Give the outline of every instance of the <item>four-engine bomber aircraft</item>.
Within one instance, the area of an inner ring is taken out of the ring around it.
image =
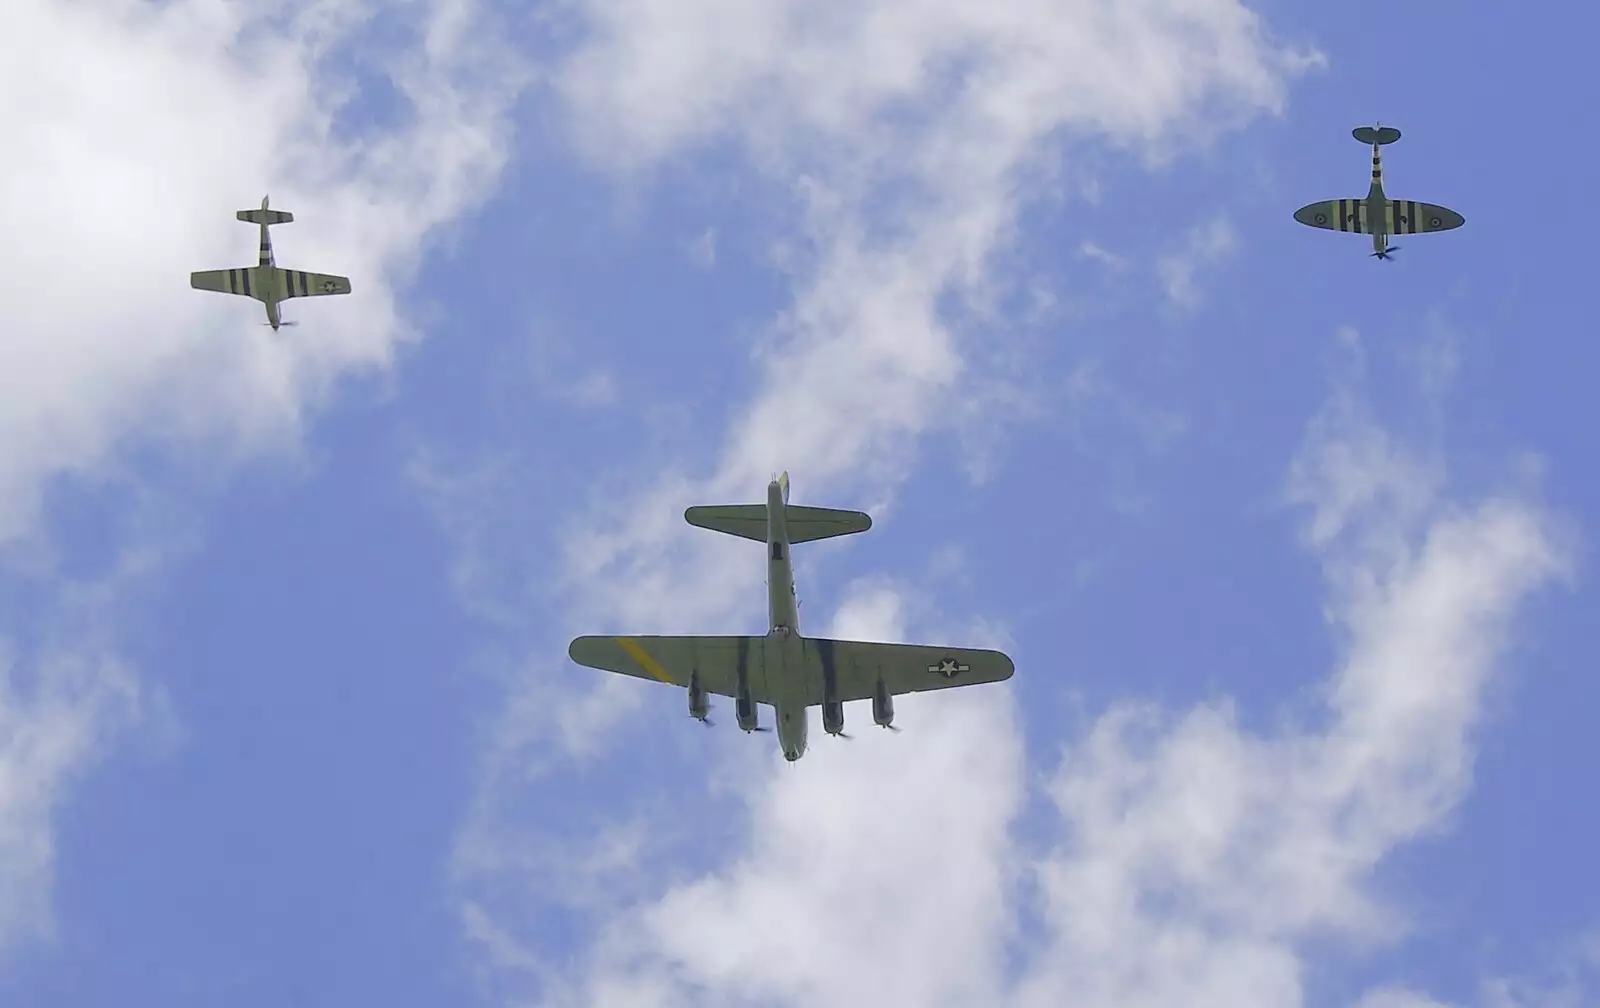
[[[347,277],[276,268],[268,229],[271,225],[292,222],[294,218],[291,212],[269,209],[268,198],[264,196],[259,209],[236,211],[236,219],[260,225],[259,261],[257,267],[191,272],[191,286],[196,289],[248,296],[264,303],[269,325],[276,331],[280,325],[295,325],[280,320],[279,302],[296,297],[347,294],[351,292],[351,284]]]
[[[1296,221],[1313,227],[1372,235],[1374,251],[1369,255],[1387,261],[1398,248],[1388,246],[1388,236],[1449,230],[1464,225],[1464,218],[1453,210],[1439,205],[1386,198],[1382,184],[1381,146],[1397,141],[1401,135],[1399,129],[1378,126],[1355,128],[1352,135],[1360,142],[1372,145],[1372,165],[1370,189],[1367,198],[1322,201],[1307,205],[1294,213]]]
[[[769,484],[766,504],[689,507],[684,516],[691,525],[767,543],[770,628],[765,636],[581,636],[570,642],[569,655],[577,664],[687,687],[690,716],[709,724],[709,693],[734,698],[738,726],[747,732],[760,730],[757,703],[774,706],[780,746],[787,761],[797,761],[807,749],[807,707],[820,704],[825,731],[843,737],[843,703],[870,698],[875,724],[893,729],[893,695],[1006,680],[1015,672],[1011,658],[997,651],[801,637],[790,555],[790,545],[869,530],[872,520],[864,512],[790,505],[787,472]]]

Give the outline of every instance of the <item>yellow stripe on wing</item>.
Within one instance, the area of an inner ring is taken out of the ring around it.
[[[663,682],[671,684],[676,684],[673,678],[655,659],[650,656],[636,640],[626,637],[616,637],[615,639],[624,650],[647,672],[653,677]]]

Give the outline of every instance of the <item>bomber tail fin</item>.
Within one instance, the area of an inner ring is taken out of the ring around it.
[[[873,525],[870,516],[861,511],[801,506],[785,504],[784,515],[789,541],[794,544],[867,531]],[[768,535],[768,513],[766,504],[697,506],[686,509],[685,518],[691,525],[765,543]]]

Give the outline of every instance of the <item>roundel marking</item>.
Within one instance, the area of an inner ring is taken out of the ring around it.
[[[1328,223],[1328,216],[1324,213],[1317,213],[1314,217],[1315,224],[1322,225]]]
[[[1429,226],[1435,228],[1442,226],[1442,219],[1436,215],[1429,218]]]

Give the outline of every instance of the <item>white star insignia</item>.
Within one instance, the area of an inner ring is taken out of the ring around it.
[[[931,665],[926,668],[929,673],[942,675],[948,678],[970,670],[970,666],[958,663],[954,658],[945,658],[937,664]]]

